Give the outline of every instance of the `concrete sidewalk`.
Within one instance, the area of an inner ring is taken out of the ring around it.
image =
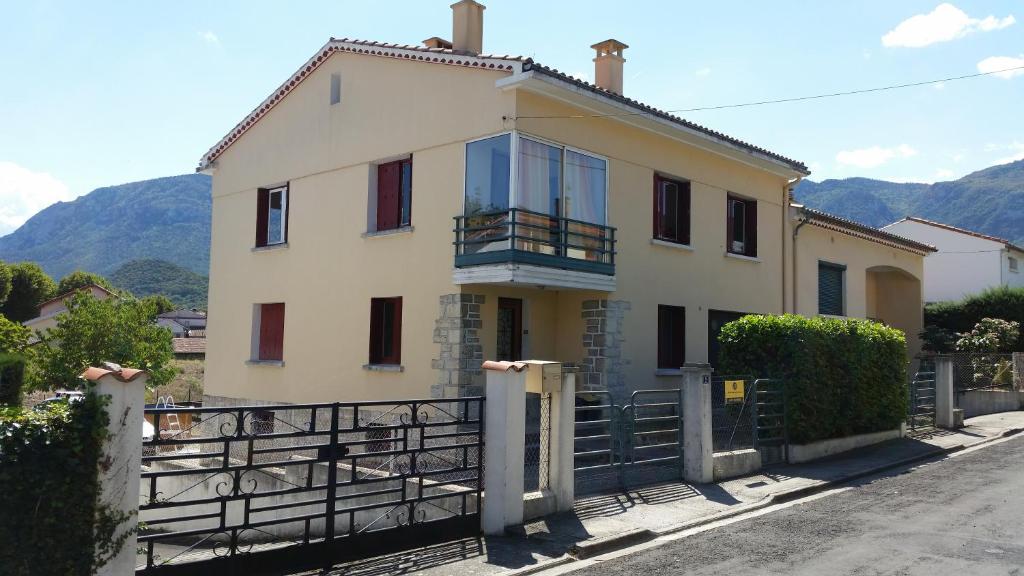
[[[507,536],[460,540],[435,546],[338,565],[331,574],[383,576],[414,573],[432,576],[453,574],[506,575],[523,575],[572,561],[577,557],[591,556],[780,502],[805,496],[837,484],[986,442],[1024,430],[1024,412],[1012,412],[972,418],[966,422],[966,427],[956,431],[932,430],[805,464],[775,466],[755,475],[714,484],[696,485],[672,483],[640,488],[628,492],[590,496],[578,500],[573,512],[548,517],[513,530]]]

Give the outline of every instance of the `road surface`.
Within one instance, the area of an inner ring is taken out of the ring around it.
[[[847,490],[667,543],[663,545],[583,568],[572,574],[602,576],[649,576],[668,574],[744,576],[771,574],[825,575],[842,574],[867,575],[1024,575],[1024,438],[1020,437],[933,463],[899,475],[867,478]]]

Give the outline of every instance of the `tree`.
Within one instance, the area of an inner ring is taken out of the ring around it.
[[[160,294],[144,297],[141,301],[150,307],[154,318],[158,315],[175,310],[177,308],[174,304],[168,297]]]
[[[100,275],[80,270],[76,270],[63,277],[58,284],[56,290],[56,295],[63,295],[94,284],[115,293],[115,288],[105,278]]]
[[[1020,332],[1020,324],[1015,321],[1009,321],[996,318],[984,318],[969,332],[960,334],[956,344],[957,351],[977,353],[1008,353],[1013,351],[1013,345],[1018,339]]]
[[[29,329],[16,322],[12,322],[0,314],[0,354],[22,351],[27,345],[31,332]]]
[[[9,266],[11,273],[11,289],[7,299],[0,308],[0,313],[12,321],[21,322],[34,318],[38,315],[38,309],[40,304],[56,295],[56,284],[42,269],[39,265],[31,262],[22,262]]]
[[[12,271],[8,265],[1,261],[0,262],[0,306],[2,306],[6,300],[11,290]]]
[[[127,367],[144,369],[149,372],[149,384],[156,387],[165,384],[175,376],[176,370],[172,364],[173,353],[170,330],[152,323],[153,305],[131,298],[114,298],[99,300],[86,293],[79,293],[68,299],[68,310],[57,317],[57,325],[41,335],[41,344],[36,346],[32,385],[37,388],[76,387],[80,385],[79,375],[87,366],[96,366],[105,361],[113,362]]]

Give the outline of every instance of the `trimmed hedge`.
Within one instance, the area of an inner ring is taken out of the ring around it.
[[[788,314],[781,316],[747,316],[725,325],[720,334],[720,372],[782,379],[785,385],[787,406],[786,417],[790,441],[797,444],[898,428],[905,418],[907,409],[907,356],[904,332],[871,321],[851,319],[811,318]]]
[[[941,302],[930,304],[925,307],[925,324],[928,330],[944,329],[948,332],[957,333],[970,332],[983,318],[995,318],[1011,321],[1015,321],[1024,326],[1024,288],[997,287],[986,290],[979,294],[970,296],[956,302]],[[1012,350],[1024,352],[1024,333],[1012,346]],[[953,351],[949,350],[938,350],[944,352]]]
[[[0,407],[0,537],[0,566],[4,575],[21,576],[91,574],[119,548],[113,538],[114,530],[123,519],[98,504],[99,490],[98,467],[108,419],[104,400],[89,392],[82,401],[53,403],[40,410]]]
[[[0,354],[0,406],[7,406],[16,407],[21,406],[26,362],[24,357],[12,354]]]

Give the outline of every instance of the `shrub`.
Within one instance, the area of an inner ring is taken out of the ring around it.
[[[930,304],[925,307],[925,323],[929,330],[934,327],[957,333],[971,332],[977,324],[986,318],[995,318],[1024,324],[1024,288],[997,287],[989,289],[979,294],[970,296],[958,302],[942,302]],[[1009,344],[1009,350],[1024,352],[1024,338],[1018,335],[1015,342]],[[939,352],[950,352],[953,348],[948,348]]]
[[[759,377],[778,378],[784,381],[786,393],[786,420],[790,440],[796,444],[897,428],[905,419],[907,407],[906,369],[907,361],[905,335],[900,331],[869,320],[810,318],[788,314],[781,316],[747,316],[725,325],[720,335],[720,371],[724,373],[748,373]]]
[[[128,519],[99,502],[98,465],[101,459],[108,420],[104,399],[90,392],[83,400],[75,403],[60,402],[48,405],[43,410],[25,410],[18,408],[0,408],[0,505],[0,564],[5,575],[22,576],[91,574],[123,546],[124,540],[114,536],[117,526]]]
[[[7,406],[16,407],[21,406],[26,362],[25,358],[17,355],[0,353],[0,406]]]

